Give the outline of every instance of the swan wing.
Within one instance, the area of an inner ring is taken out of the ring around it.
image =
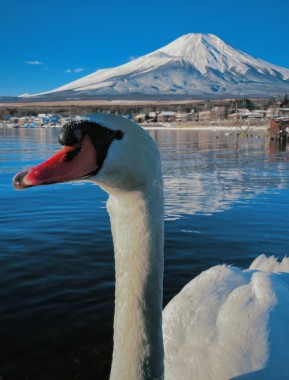
[[[166,307],[163,313],[163,328],[165,351],[165,380],[180,379],[184,380],[253,379],[289,379],[289,274],[278,272],[275,264],[276,273],[257,269],[260,263],[255,263],[253,268],[246,270],[224,265],[214,267],[202,273],[184,287],[181,291]],[[267,261],[263,258],[261,267]]]

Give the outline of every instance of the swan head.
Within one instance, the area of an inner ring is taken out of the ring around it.
[[[108,114],[97,113],[89,115],[79,121],[70,122],[62,127],[59,134],[59,142],[64,147],[48,160],[43,163],[19,173],[14,177],[13,182],[15,189],[23,189],[34,186],[64,182],[75,180],[84,179],[95,182],[110,193],[117,191],[141,190],[149,184],[161,180],[161,169],[158,149],[152,139],[140,126],[125,118]]]

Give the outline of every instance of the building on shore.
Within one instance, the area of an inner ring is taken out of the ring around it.
[[[225,107],[215,106],[212,110],[208,110],[200,111],[199,114],[199,120],[200,122],[217,120],[221,120],[225,118]]]

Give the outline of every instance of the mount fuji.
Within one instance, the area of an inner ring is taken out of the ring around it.
[[[114,98],[138,99],[151,98],[195,98],[248,96],[267,97],[289,93],[289,69],[283,68],[260,59],[255,58],[229,45],[213,34],[187,34],[177,39],[171,43],[153,52],[138,58],[118,67],[98,70],[92,74],[50,91],[32,96],[67,98],[101,98],[105,97]]]

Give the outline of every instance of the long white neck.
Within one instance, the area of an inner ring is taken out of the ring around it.
[[[161,183],[154,183],[144,191],[132,191],[109,196],[108,209],[110,215],[115,253],[116,283],[114,329],[114,340],[113,359],[110,380],[143,380],[162,379],[164,372],[164,358],[162,328],[163,265],[163,246],[164,242],[163,221],[163,191]]]

